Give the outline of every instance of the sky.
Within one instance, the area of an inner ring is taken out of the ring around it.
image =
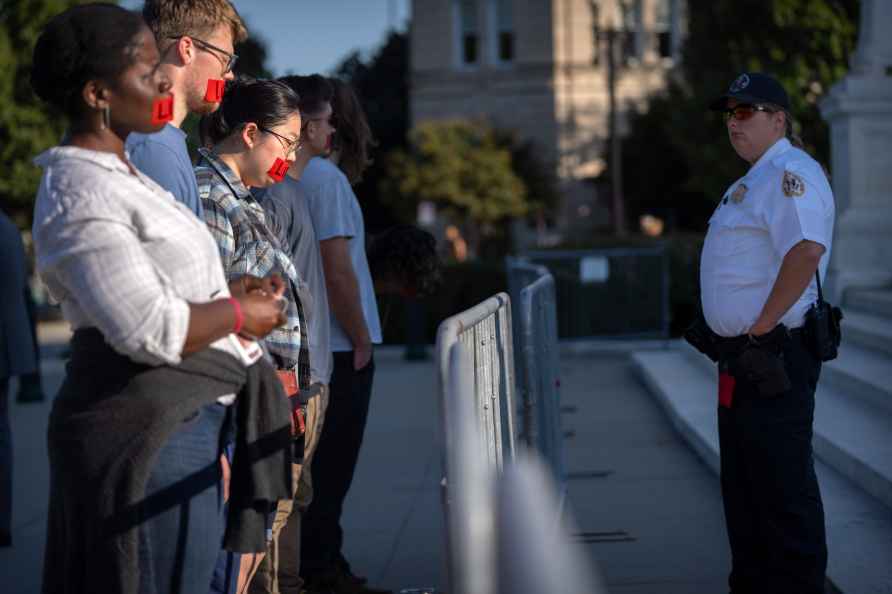
[[[357,49],[366,54],[374,52],[384,40],[393,20],[397,29],[405,29],[409,14],[410,0],[234,0],[233,4],[245,20],[251,35],[260,38],[265,42],[268,51],[267,66],[275,77],[291,73],[296,74],[328,73],[352,50]],[[141,9],[144,0],[122,0],[119,4],[130,9]]]

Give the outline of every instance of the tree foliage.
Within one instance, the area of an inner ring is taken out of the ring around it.
[[[652,98],[645,110],[630,117],[629,133],[623,144],[623,180],[630,219],[648,211],[677,214],[677,227],[702,229],[706,214],[731,182],[745,172],[747,165],[732,152],[720,115],[707,112],[706,105],[725,90],[742,71],[762,71],[774,75],[788,91],[798,128],[808,149],[820,162],[829,163],[829,128],[820,116],[818,102],[832,84],[847,73],[849,53],[855,48],[858,0],[775,0],[771,2],[728,0],[688,0],[688,36],[685,41],[680,71],[664,93]]]
[[[446,216],[458,222],[468,221],[480,225],[495,224],[508,217],[524,215],[528,211],[527,191],[523,181],[514,173],[511,151],[500,143],[497,133],[482,122],[454,120],[420,123],[409,134],[410,150],[396,150],[388,156],[384,195],[395,207],[413,209],[420,201],[429,201],[439,206]]]
[[[20,225],[28,225],[41,171],[32,162],[35,156],[59,141],[65,128],[64,117],[37,98],[30,87],[30,76],[33,48],[44,25],[50,18],[72,6],[87,2],[75,0],[17,0],[0,4],[0,197],[4,210],[10,213]]]
[[[388,36],[381,48],[365,61],[358,51],[353,51],[344,58],[335,70],[333,75],[349,83],[355,89],[363,105],[376,145],[372,154],[373,161],[356,187],[356,193],[365,206],[364,211],[369,229],[374,232],[392,226],[397,220],[396,214],[380,194],[381,184],[387,173],[383,156],[394,149],[407,147],[409,124],[409,41],[406,33],[393,31]]]

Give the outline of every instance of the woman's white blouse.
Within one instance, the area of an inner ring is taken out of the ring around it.
[[[202,221],[143,173],[133,174],[126,164],[114,154],[66,146],[53,148],[39,155],[34,162],[44,170],[36,200],[33,230],[38,271],[53,298],[57,300],[73,329],[97,327],[114,349],[136,361],[153,365],[179,364],[189,325],[189,303],[203,303],[230,295],[216,244]],[[239,357],[227,336],[211,345]]]

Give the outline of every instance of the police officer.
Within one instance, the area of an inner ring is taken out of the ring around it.
[[[728,137],[736,154],[750,164],[748,172],[729,187],[711,218],[702,253],[700,274],[702,311],[719,351],[719,426],[722,494],[733,562],[729,582],[732,594],[784,592],[802,594],[823,592],[827,559],[823,508],[813,463],[811,446],[815,390],[822,363],[808,346],[802,329],[808,309],[817,299],[816,271],[825,274],[830,252],[834,219],[834,198],[823,168],[803,150],[794,132],[788,95],[778,81],[763,73],[743,73],[709,107],[725,113]]]

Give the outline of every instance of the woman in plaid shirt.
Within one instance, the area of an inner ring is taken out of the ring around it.
[[[298,394],[302,392],[304,397],[310,384],[309,354],[303,301],[308,295],[305,283],[300,279],[287,251],[283,248],[266,213],[250,192],[250,187],[265,187],[282,180],[298,149],[301,126],[298,96],[285,84],[266,80],[241,80],[231,83],[226,89],[220,110],[202,120],[202,131],[208,148],[200,149],[201,159],[195,171],[206,222],[218,245],[225,272],[231,282],[245,275],[262,276],[278,272],[286,281],[285,302],[286,324],[272,331],[263,341],[276,367],[286,393],[292,401],[294,410],[295,462],[300,462],[303,448],[302,436],[307,403]],[[263,557],[242,557],[238,592],[249,583]],[[291,513],[291,501],[281,503],[272,525],[273,540]],[[298,484],[300,466],[295,464],[293,484]],[[275,547],[271,545],[269,562],[276,563]]]

